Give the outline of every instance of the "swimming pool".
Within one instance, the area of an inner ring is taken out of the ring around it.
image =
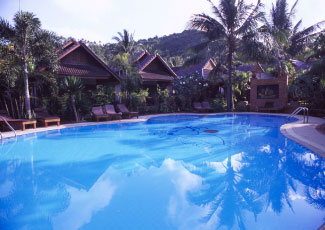
[[[307,149],[285,138],[279,131],[279,127],[286,122],[284,117],[261,115],[224,115],[208,116],[190,115],[188,116],[164,116],[156,117],[144,122],[92,126],[64,129],[22,136],[16,141],[10,141],[0,146],[0,229],[118,229],[159,229],[163,230],[186,229],[246,229],[250,230],[259,229],[316,229],[323,224],[325,216],[325,161]]]

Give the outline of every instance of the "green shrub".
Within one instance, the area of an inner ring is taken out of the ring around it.
[[[217,98],[213,99],[212,103],[211,107],[212,106],[216,113],[217,112],[225,112],[226,110],[226,102],[224,98],[220,97],[221,98]]]
[[[238,112],[247,112],[247,104],[245,102],[241,101],[240,101],[236,104],[235,109],[235,111]]]
[[[193,101],[201,101],[205,99],[208,94],[209,85],[203,77],[197,72],[196,73],[188,75],[189,76],[181,76],[177,78],[174,79],[173,84],[173,95],[175,98],[175,107],[182,111],[192,111],[193,107],[192,106]]]
[[[115,101],[115,91],[113,87],[105,86],[100,86],[96,91],[92,92],[92,96],[91,97],[93,106],[103,106],[109,104],[113,104]]]

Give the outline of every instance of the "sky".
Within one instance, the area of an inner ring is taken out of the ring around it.
[[[193,14],[204,12],[210,14],[211,10],[210,4],[205,0],[98,0],[0,0],[0,16],[12,23],[12,19],[15,13],[19,10],[28,11],[32,12],[41,20],[42,28],[53,31],[59,35],[67,37],[73,37],[77,39],[84,39],[103,43],[112,42],[112,37],[117,35],[117,33],[126,29],[133,33],[136,40],[182,32],[187,26],[187,24]],[[325,20],[325,16],[323,12],[325,8],[325,0],[300,0],[297,7],[296,19],[303,19],[303,26],[305,27],[320,21]],[[267,11],[275,0],[262,0]],[[295,0],[288,0],[290,7]],[[219,0],[212,0],[215,4]],[[248,1],[254,2],[257,0],[249,0]]]

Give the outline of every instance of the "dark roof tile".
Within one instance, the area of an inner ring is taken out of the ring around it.
[[[72,76],[77,76],[88,77],[86,76],[93,77],[108,77],[112,76],[111,74],[103,69],[88,65],[68,64],[60,64],[58,70],[57,74],[59,75]]]

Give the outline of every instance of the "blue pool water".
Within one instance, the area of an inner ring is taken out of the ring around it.
[[[259,115],[220,115],[203,117],[199,116],[166,116],[154,118],[146,122],[136,123],[91,126],[58,130],[19,137],[17,141],[9,141],[0,146],[0,229],[45,230],[49,229],[88,230],[100,229],[115,230],[131,229],[142,230],[150,229],[161,230],[187,229],[194,230],[230,229],[235,230],[316,229],[322,225],[325,219],[325,161],[309,150],[287,139],[279,131],[279,127],[286,122],[283,117]],[[206,133],[205,130],[216,130],[216,133]]]

